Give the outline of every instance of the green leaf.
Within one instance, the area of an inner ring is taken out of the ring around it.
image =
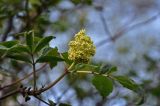
[[[112,67],[105,73],[109,74],[113,73],[117,71],[117,67],[115,66]]]
[[[50,105],[51,106],[56,106],[56,105],[53,101],[48,99],[48,101]]]
[[[17,40],[14,40],[12,41],[1,42],[0,45],[4,46],[8,48],[9,48],[19,43],[18,42]]]
[[[32,5],[36,5],[40,6],[41,4],[42,3],[38,0],[29,0],[29,1]]]
[[[61,53],[62,56],[65,62],[69,65],[70,65],[74,62],[70,60],[68,58],[68,52],[63,52],[65,53]]]
[[[92,0],[84,0],[84,4],[85,3],[89,5],[92,5]]]
[[[61,61],[65,60],[59,57],[53,56],[40,56],[42,57],[38,58],[36,62],[40,62],[38,63],[44,62],[57,61]]]
[[[33,41],[34,43],[34,32],[32,31],[28,31],[30,32],[26,32],[26,43],[32,52],[32,48],[34,44]]]
[[[59,106],[72,106],[70,104],[62,103],[60,103]]]
[[[107,74],[105,73],[110,74],[117,71],[117,67],[116,66],[112,66],[108,64],[102,64],[100,67],[100,71],[99,69],[100,74]]]
[[[19,55],[21,54],[10,54],[12,55],[7,55],[7,57],[13,59],[25,62],[30,63],[32,63],[30,59],[28,58],[29,57],[23,54]]]
[[[114,76],[114,77],[120,84],[129,89],[137,93],[138,95],[138,101],[134,104],[137,106],[138,106],[144,103],[145,101],[145,94],[144,90],[131,79],[127,78],[129,77],[123,76]]]
[[[133,80],[128,78],[129,77],[123,76],[114,76],[114,77],[120,84],[129,89],[133,91],[138,92],[136,91],[140,88],[139,87]]]
[[[48,53],[46,54],[49,56],[59,56],[58,49],[57,47],[50,49]]]
[[[92,0],[72,0],[70,1],[76,5],[83,3],[83,4],[92,5]]]
[[[43,49],[42,55],[53,56],[59,56],[58,49],[57,47],[53,48],[49,47],[47,47]]]
[[[0,45],[0,57],[2,57],[6,55],[7,53],[8,48],[7,48],[4,46]]]
[[[111,66],[112,65],[106,64],[102,64],[100,67],[99,72],[100,74],[104,74],[108,72],[110,70]]]
[[[16,45],[12,47],[8,50],[8,53],[13,53],[11,52],[16,53],[24,53],[22,52],[26,53],[25,52],[28,53],[29,53],[29,51],[27,47],[28,46],[22,45]]]
[[[59,57],[53,56],[42,56],[40,57],[36,60],[36,63],[41,63],[48,62],[49,63],[51,68],[52,68],[57,65],[57,62],[62,61],[63,61],[65,60]]]
[[[49,44],[49,42],[55,37],[51,36],[46,36],[48,37],[45,37],[39,41],[34,50],[34,52],[38,52],[39,51],[48,44]]]
[[[36,44],[41,40],[44,38],[36,37],[39,35],[35,36],[34,37],[34,44]]]
[[[81,3],[81,0],[72,0],[70,1],[76,5]]]
[[[97,75],[93,77],[92,82],[92,83],[99,92],[103,98],[107,96],[111,93],[113,89],[113,85],[111,80],[108,78],[104,76],[100,75]]]

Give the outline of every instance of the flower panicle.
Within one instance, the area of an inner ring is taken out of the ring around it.
[[[68,54],[69,54],[68,58],[73,61],[79,63],[88,63],[91,58],[95,53],[95,49],[96,49],[94,44],[93,43],[93,42],[90,37],[86,35],[85,29],[80,30],[77,34],[76,33],[74,38],[73,40],[69,42],[69,49]]]

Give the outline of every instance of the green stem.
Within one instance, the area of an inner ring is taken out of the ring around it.
[[[71,71],[75,64],[75,62],[73,62],[68,69],[70,71]]]
[[[76,73],[88,74],[99,75],[101,75],[97,72],[91,71],[76,71]],[[103,76],[108,77],[110,75],[104,74],[100,74]]]
[[[60,76],[52,83],[45,88],[40,91],[43,92],[49,89],[55,85],[62,79],[66,76],[73,67],[75,65],[74,61],[67,70]]]

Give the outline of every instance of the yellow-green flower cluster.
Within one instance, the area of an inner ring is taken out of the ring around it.
[[[77,63],[88,63],[90,59],[95,53],[95,49],[96,49],[94,45],[92,40],[91,40],[89,36],[87,36],[84,29],[83,30],[79,30],[81,31],[77,33],[72,41],[70,41],[69,45],[68,58],[73,61]]]

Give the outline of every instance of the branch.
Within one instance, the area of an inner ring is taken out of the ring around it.
[[[110,32],[106,21],[104,16],[103,15],[103,14],[100,10],[100,15],[99,13],[101,21],[104,27],[104,30],[107,36],[108,34],[111,39],[112,35],[111,32]]]
[[[13,16],[10,16],[8,20],[7,27],[6,31],[4,33],[1,39],[1,41],[6,41],[7,37],[13,26]]]
[[[33,96],[44,103],[49,106],[51,105],[45,101],[37,96]]]
[[[26,17],[26,28],[29,28],[30,26],[30,20],[31,22],[30,18],[29,13],[29,8],[28,10],[29,6],[29,0],[27,0],[25,1],[25,5]]]
[[[63,78],[65,78],[63,77],[69,73],[67,69],[66,71],[53,82],[46,87],[44,88],[40,88],[39,90],[35,89],[37,90],[28,90],[23,88],[19,88],[16,90],[5,95],[1,97],[0,96],[0,100],[2,100],[8,97],[17,93],[21,93],[22,95],[25,94],[26,94],[34,96],[40,95],[41,93],[46,91],[52,87],[56,84]]]
[[[159,17],[160,13],[159,13],[155,15],[146,20],[135,24],[129,27],[124,28],[117,32],[111,39],[109,38],[110,39],[105,39],[101,41],[97,44],[96,43],[97,47],[102,45],[106,43],[111,41],[115,41],[120,37],[126,33],[134,29],[149,23],[153,21]]]
[[[36,96],[42,94],[40,93],[44,92],[48,90],[55,85],[61,80],[66,76],[64,75],[66,75],[71,72],[68,71],[71,70],[73,67],[75,63],[72,63],[70,67],[67,69],[66,69],[64,73],[60,76],[53,82],[46,87],[43,88],[43,87],[37,90],[38,89],[29,90],[25,88],[27,87],[23,88],[19,88],[15,91],[17,92],[12,93],[12,92],[8,94],[1,97],[0,100],[4,99],[16,93],[21,93],[23,95],[27,94],[28,95]]]
[[[36,67],[35,66],[36,64],[34,60],[33,54],[31,54],[32,60],[33,73],[34,86],[33,87],[35,92],[36,88]]]
[[[64,73],[53,82],[49,85],[40,91],[43,92],[49,89],[59,82],[62,78],[65,78],[63,77],[69,73],[67,69]]]
[[[0,90],[4,90],[3,89],[14,85],[24,80],[29,77],[34,73],[32,72],[22,78],[18,80],[17,80],[14,82],[10,84],[6,85],[2,87],[0,87]],[[42,70],[47,64],[43,64],[39,69],[37,69],[36,73]]]
[[[0,100],[2,100],[6,98],[15,94],[19,93],[19,89],[16,90],[11,92],[1,97],[0,96]]]
[[[64,75],[70,74],[68,73],[73,73],[69,71],[70,70],[67,70],[72,68],[72,64],[71,67],[67,69],[66,69],[64,73],[60,76],[53,82],[46,87],[45,88],[41,88],[37,90],[38,89],[33,90],[35,89],[31,90],[29,90],[25,88],[20,88],[15,91],[12,92],[1,97],[0,100],[4,99],[12,95],[17,93],[21,93],[23,95],[27,94],[28,95],[36,96],[39,95],[44,92],[48,90],[55,85],[61,80],[66,76]],[[89,74],[99,75],[99,73],[91,71],[76,71],[76,73],[80,73]],[[109,76],[106,74],[101,74],[104,76]]]

